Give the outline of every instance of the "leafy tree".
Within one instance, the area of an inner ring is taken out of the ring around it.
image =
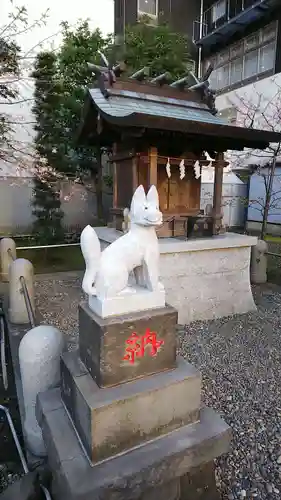
[[[16,88],[9,83],[8,76],[12,74],[17,77],[19,70],[19,60],[20,48],[13,42],[5,40],[0,34],[0,76],[1,80],[0,87],[0,96],[2,104],[11,99],[14,99],[17,95]],[[11,124],[9,122],[9,117],[0,111],[0,159],[6,159],[11,152],[9,149],[10,134],[12,130]]]
[[[182,34],[173,32],[167,24],[160,24],[154,27],[147,25],[145,18],[142,21],[127,28],[125,36],[125,42],[120,50],[115,45],[111,48],[118,58],[125,60],[129,71],[136,71],[147,65],[150,69],[150,76],[155,77],[165,72],[170,72],[171,76],[176,79],[184,76],[185,73],[193,67],[192,54],[194,50],[191,40],[186,36]]]
[[[54,147],[54,142],[57,133],[59,133],[58,125],[54,119],[60,102],[60,97],[61,87],[57,79],[56,70],[56,57],[53,53],[47,52],[42,52],[37,57],[34,70],[32,75],[35,79],[34,104],[32,110],[36,119],[35,131],[36,129],[35,146],[36,150],[39,156],[46,160],[46,164],[51,166],[59,170],[61,166],[58,162],[60,159]],[[62,240],[63,236],[63,229],[62,225],[63,213],[61,210],[60,198],[54,180],[54,175],[51,169],[47,167],[41,171],[41,175],[34,179],[33,214],[36,218],[33,227],[33,233],[36,240],[40,243],[49,243]]]
[[[102,50],[109,43],[109,39],[103,38],[99,30],[91,31],[87,22],[81,22],[76,29],[71,29],[67,23],[63,23],[63,40],[59,51],[55,54],[40,54],[40,72],[36,66],[33,74],[38,91],[36,95],[37,103],[34,112],[38,120],[36,146],[38,153],[45,158],[51,168],[64,175],[74,175],[83,178],[85,174],[90,174],[96,183],[98,216],[102,219],[102,202],[101,189],[97,189],[100,185],[96,158],[99,152],[96,147],[78,147],[76,142],[77,132],[81,119],[81,113],[86,93],[87,86],[91,84],[93,78],[86,63],[94,60],[99,63],[98,49]],[[48,95],[47,103],[41,97],[43,92]],[[44,60],[48,63],[44,68]]]
[[[60,194],[57,187],[57,180],[56,176],[52,176],[48,170],[45,175],[43,174],[39,177],[34,177],[33,202],[32,200],[33,210],[33,214],[36,218],[33,224],[32,231],[35,241],[41,244],[50,244],[63,241],[64,235],[64,230],[62,224],[63,213],[61,209]]]
[[[151,77],[166,71],[170,72],[173,78],[182,77],[191,66],[190,52],[191,45],[187,37],[183,35],[172,33],[167,25],[161,25],[151,28],[142,23],[129,27],[126,34],[126,44],[122,46],[114,44],[112,36],[103,37],[99,30],[91,31],[88,21],[84,21],[73,29],[67,23],[63,23],[63,38],[61,46],[57,53],[53,55],[52,72],[45,71],[44,80],[49,94],[53,92],[54,96],[49,95],[48,106],[44,101],[38,102],[36,114],[42,120],[39,124],[37,146],[40,138],[40,154],[47,159],[49,165],[58,172],[65,174],[74,174],[82,179],[90,175],[94,181],[96,189],[98,218],[102,219],[102,181],[101,152],[98,144],[90,146],[77,145],[77,133],[81,120],[81,115],[87,88],[93,84],[93,76],[88,68],[87,62],[102,64],[98,51],[104,52],[112,63],[126,59],[127,67],[129,72],[137,70],[144,66],[150,66]],[[34,77],[38,78],[35,67]]]

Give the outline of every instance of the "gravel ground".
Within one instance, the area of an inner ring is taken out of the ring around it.
[[[233,429],[232,450],[226,457],[217,460],[217,480],[223,499],[281,499],[281,352],[280,348],[281,316],[281,287],[267,285],[253,289],[258,308],[257,312],[206,322],[196,322],[180,330],[180,342],[179,353],[200,369],[203,375],[203,401],[218,411]],[[42,278],[36,282],[37,305],[46,323],[57,325],[66,335],[69,349],[73,349],[77,342],[78,327],[77,318],[77,304],[83,297],[80,284],[82,277],[61,276],[61,278],[47,279]]]

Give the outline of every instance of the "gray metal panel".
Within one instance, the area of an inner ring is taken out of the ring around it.
[[[123,97],[120,95],[112,95],[108,98],[105,98],[101,93],[99,89],[91,89],[90,92],[91,96],[95,103],[102,112],[115,117],[126,117],[135,114],[141,114],[186,121],[195,121],[203,123],[207,123],[227,126],[228,122],[217,116],[212,115],[208,109],[196,109],[183,106],[177,106],[167,102],[167,98],[162,102],[152,102],[146,99]]]

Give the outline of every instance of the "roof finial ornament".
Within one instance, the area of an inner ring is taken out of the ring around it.
[[[116,76],[124,71],[124,64],[119,64],[114,67],[108,60],[104,53],[99,50],[97,52],[102,60],[103,66],[95,65],[97,64],[87,63],[89,68],[97,77],[98,83],[101,91],[103,95],[107,98],[109,94],[108,90],[106,89],[105,82],[108,82],[110,87],[116,82]]]
[[[177,80],[170,84],[170,87],[175,88],[182,90],[184,90],[185,86],[188,85],[189,81],[189,76],[187,76]]]
[[[149,68],[150,67],[146,66],[136,72],[132,75],[131,74],[130,79],[133,79],[138,81],[142,81],[147,77],[149,76]]]
[[[207,70],[201,79],[199,81],[196,77],[191,71],[190,74],[195,83],[187,89],[199,92],[204,103],[206,103],[211,110],[213,114],[217,114],[217,110],[215,106],[215,91],[210,88],[210,84],[208,80],[213,70],[213,66],[210,64]]]

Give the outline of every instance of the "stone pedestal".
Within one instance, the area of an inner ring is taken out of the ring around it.
[[[180,357],[176,357],[176,335],[177,313],[170,305],[163,308],[102,319],[84,305],[79,307],[79,350],[63,354],[61,360],[62,390],[55,389],[38,395],[37,417],[41,426],[54,479],[52,493],[55,500],[66,497],[70,500],[114,499],[163,500],[217,500],[213,463],[214,458],[228,451],[230,439],[230,428],[210,409],[201,406],[201,376],[197,369]]]
[[[176,367],[176,337],[177,311],[168,305],[164,308],[135,313],[127,315],[116,316],[104,319],[98,316],[86,305],[80,305],[79,310],[79,343],[80,357],[99,387],[106,387],[115,385]],[[133,363],[128,360],[123,359],[127,353],[126,349],[131,346],[127,342],[133,334],[136,342],[140,343],[141,339],[134,336],[142,337],[148,331],[157,335],[157,341],[163,342],[156,356],[151,356],[149,350],[153,346],[148,344],[145,347],[145,357],[136,356]]]

